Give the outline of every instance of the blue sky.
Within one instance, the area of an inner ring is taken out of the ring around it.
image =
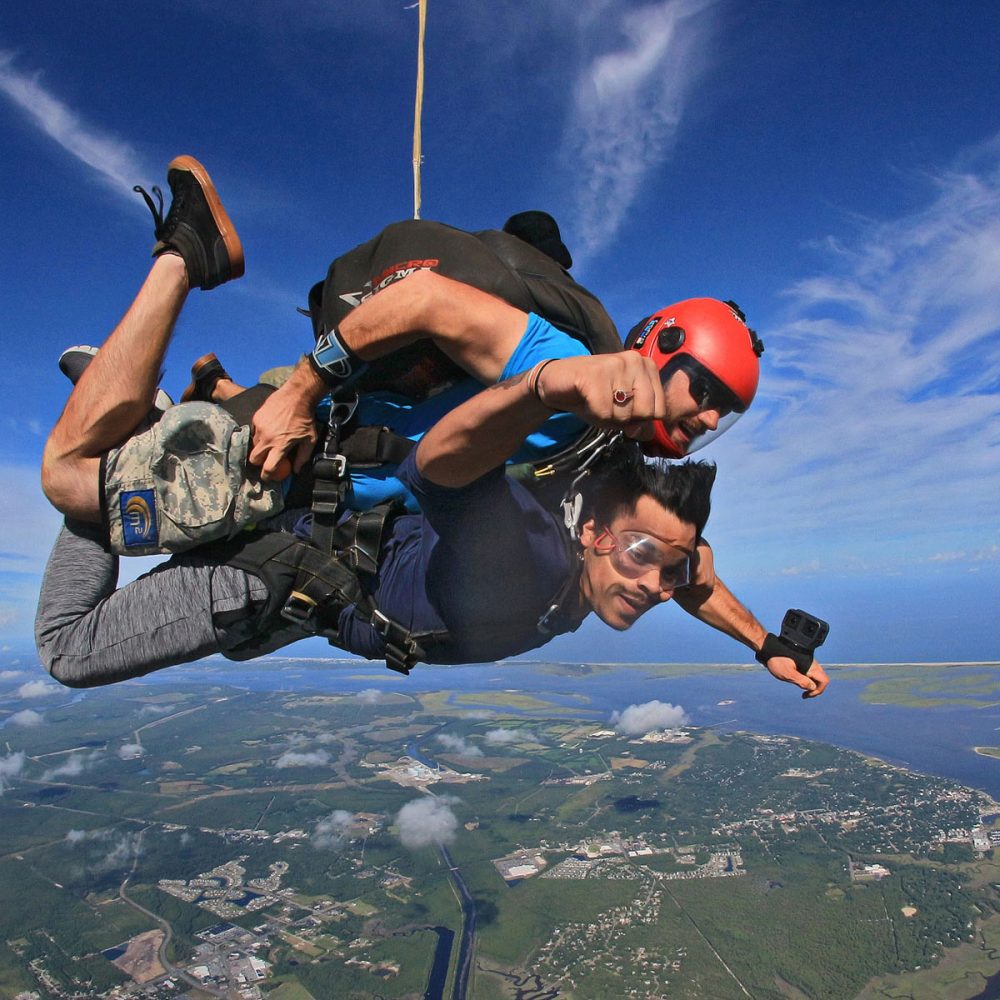
[[[1000,423],[1000,147],[998,5],[958,0],[914,3],[552,0],[538,5],[430,0],[423,133],[423,215],[470,229],[497,226],[518,209],[544,208],[556,215],[577,262],[573,274],[602,298],[622,331],[659,306],[697,294],[737,299],[766,343],[761,390],[752,411],[708,452],[721,470],[709,532],[723,577],[771,628],[789,605],[810,609],[832,621],[829,661],[1000,659],[995,621],[1000,610]],[[177,331],[164,384],[178,394],[192,359],[213,348],[241,380],[298,355],[309,343],[309,325],[293,311],[333,257],[412,211],[411,149],[417,15],[408,0],[213,3],[191,0],[37,2],[0,8],[0,174],[6,249],[0,260],[0,423],[7,446],[0,461],[0,632],[10,646],[27,640],[44,557],[59,523],[37,491],[37,468],[45,436],[68,390],[54,363],[62,347],[106,336],[143,277],[152,240],[149,216],[131,185],[160,183],[170,157],[189,152],[206,162],[244,239],[247,279],[191,299]],[[733,661],[739,649],[665,607],[621,637],[594,623],[550,648],[566,659]]]

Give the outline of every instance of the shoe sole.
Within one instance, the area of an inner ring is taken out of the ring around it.
[[[229,257],[231,272],[227,280],[233,280],[242,277],[245,272],[245,264],[242,244],[233,224],[222,204],[213,182],[204,166],[194,157],[187,155],[181,155],[172,160],[168,165],[168,172],[173,169],[190,172],[199,183]]]
[[[183,392],[180,398],[181,402],[186,402],[206,399],[202,391],[202,376],[205,369],[214,363],[219,366],[219,373],[214,381],[224,378],[230,378],[214,353],[208,353],[195,361],[191,369],[192,381]]]

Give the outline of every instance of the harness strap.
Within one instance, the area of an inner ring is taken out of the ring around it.
[[[356,573],[336,556],[327,555],[310,545],[299,541],[299,547],[294,554],[295,579],[281,610],[281,617],[315,634],[334,640],[340,636],[337,627],[340,613],[351,604],[366,608],[371,600],[363,591]],[[280,563],[283,554],[279,553],[274,559]]]
[[[355,467],[378,466],[385,464],[400,464],[416,446],[416,442],[393,432],[388,427],[372,425],[358,427],[342,440],[340,450],[350,465]]]
[[[312,526],[312,545],[326,555],[333,553],[338,515],[350,484],[347,460],[339,451],[341,440],[341,423],[335,407],[331,409],[330,419],[326,429],[322,447],[313,459]]]
[[[406,511],[404,505],[398,500],[376,506],[368,511],[356,513],[338,526],[333,544],[353,570],[374,575],[378,570],[382,545],[395,519]]]
[[[351,517],[332,534],[337,551],[327,553],[287,532],[253,531],[212,546],[218,561],[244,570],[264,580],[269,597],[259,616],[259,632],[266,634],[280,628],[282,622],[289,622],[304,632],[326,638],[331,644],[339,645],[339,617],[348,606],[355,606],[384,640],[386,667],[406,675],[426,654],[426,645],[447,638],[447,632],[413,632],[380,611],[371,595],[362,587],[360,573],[374,574],[378,569],[380,549],[393,520],[405,509],[394,502]],[[261,641],[253,638],[232,649],[230,653],[251,652]]]

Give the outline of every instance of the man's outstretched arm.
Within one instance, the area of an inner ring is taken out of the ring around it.
[[[441,418],[420,441],[416,454],[417,467],[423,476],[441,486],[462,488],[502,464],[516,451],[526,437],[557,410],[570,413],[595,426],[620,429],[635,437],[648,430],[651,421],[664,418],[665,402],[656,364],[633,351],[614,354],[565,358],[542,362],[529,372],[520,374],[477,394]],[[630,397],[624,404],[614,402],[615,390],[627,390]]]
[[[337,329],[340,341],[362,361],[373,361],[417,340],[429,339],[464,370],[486,385],[496,381],[525,331],[528,314],[483,291],[423,269],[379,292],[348,314]],[[330,389],[304,357],[286,383],[266,401],[254,417],[254,447],[249,461],[261,467],[264,480],[272,477],[284,456],[292,457],[295,470],[301,468],[311,453],[316,440],[313,410]]]
[[[749,610],[736,597],[715,573],[713,552],[704,539],[699,545],[696,573],[691,585],[674,593],[674,601],[691,615],[742,643],[757,653],[763,646],[768,632]],[[821,665],[815,658],[806,675],[799,673],[794,661],[787,657],[775,656],[767,660],[766,669],[777,679],[803,688],[803,698],[818,697],[827,687],[829,680]]]

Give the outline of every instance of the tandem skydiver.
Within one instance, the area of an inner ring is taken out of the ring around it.
[[[168,177],[175,198],[169,215],[158,222],[154,264],[133,305],[81,377],[46,446],[42,478],[47,495],[72,523],[58,543],[43,589],[38,626],[39,647],[53,674],[71,683],[98,683],[192,658],[238,642],[205,636],[236,623],[250,656],[309,634],[263,636],[260,614],[275,634],[288,624],[289,596],[272,592],[228,554],[201,550],[175,565],[191,574],[193,563],[209,582],[196,615],[203,633],[197,641],[162,642],[170,629],[186,631],[179,616],[148,630],[134,619],[164,608],[154,595],[165,574],[114,592],[114,572],[102,570],[99,590],[73,585],[78,602],[65,601],[65,580],[73,578],[74,544],[92,546],[110,533],[112,548],[126,554],[179,550],[222,536],[240,535],[238,520],[258,522],[279,511],[284,502],[280,488],[263,480],[246,461],[251,435],[215,407],[175,407],[152,429],[121,442],[146,416],[172,329],[190,287],[210,288],[243,274],[242,246],[207,174],[197,161],[185,156],[172,162]],[[272,414],[295,400],[355,368],[350,351],[391,351],[407,341],[427,336],[455,362],[485,382],[503,371],[505,355],[535,341],[529,385],[535,397],[603,429],[630,427],[635,390],[625,376],[643,370],[656,376],[655,410],[638,414],[644,434],[683,444],[716,420],[731,400],[721,401],[711,375],[689,359],[664,382],[660,366],[638,350],[588,360],[586,349],[537,316],[530,316],[494,297],[421,266],[403,280],[395,280],[320,335],[319,350],[298,366],[287,391],[270,396]],[[760,652],[768,634],[713,574],[709,549],[700,546],[692,559],[694,578],[684,595],[687,610]],[[342,601],[335,617],[356,621],[362,603],[369,622],[385,623],[359,647],[333,625],[327,608],[323,634],[363,655],[380,655],[396,641],[422,659],[453,663],[458,653],[426,652],[416,639],[412,621],[400,628],[376,606],[375,594],[354,579],[350,615]],[[827,679],[813,658],[796,664],[771,646],[765,659],[770,672],[818,695]],[[137,642],[141,650],[118,664],[109,647],[57,652],[79,646],[82,634],[94,637],[94,594],[99,592],[102,624],[112,626],[117,615],[131,638],[114,640],[115,657]],[[448,617],[449,587],[439,580],[422,595],[442,622]],[[753,335],[740,323],[754,369],[734,407],[748,405],[757,381]],[[298,432],[292,429],[278,448],[270,442],[264,471],[274,471]],[[680,325],[660,316],[643,325],[637,336],[645,346],[653,332]],[[467,402],[437,426],[450,427],[489,404]],[[619,598],[640,614],[651,604],[638,588]],[[526,408],[531,424],[521,438],[545,424],[551,411]],[[422,484],[420,461],[409,456],[405,485]],[[451,628],[459,617],[446,625],[452,647],[481,641]],[[488,506],[473,506],[485,539],[493,526]],[[577,517],[579,553],[586,558],[588,529]],[[628,560],[629,547],[616,544],[601,554]],[[604,379],[607,397],[597,406],[593,378]],[[368,567],[376,582],[387,574],[381,562]],[[554,378],[560,394],[544,397],[544,388]],[[580,385],[565,386],[566,373],[578,373]],[[506,410],[483,425],[513,420]],[[397,527],[385,521],[389,550]],[[465,429],[484,448],[477,424]],[[409,576],[414,593],[426,583]],[[368,346],[343,349],[347,339]],[[297,595],[294,573],[287,590]],[[252,558],[241,563],[260,570]]]

